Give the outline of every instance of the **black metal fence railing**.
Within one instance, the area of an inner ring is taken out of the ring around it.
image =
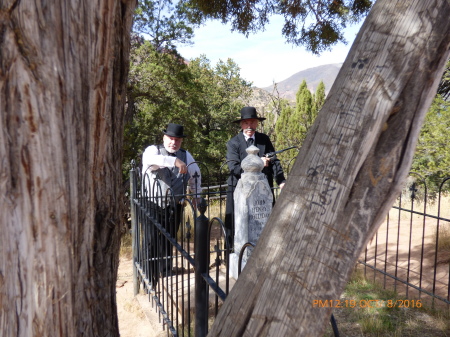
[[[161,318],[164,327],[173,336],[193,336],[195,330],[195,336],[206,336],[208,328],[208,318],[216,316],[231,287],[229,273],[224,262],[229,252],[225,250],[225,229],[220,217],[214,217],[210,220],[206,215],[208,200],[213,200],[225,194],[219,185],[215,190],[207,186],[203,194],[206,198],[197,203],[197,193],[175,195],[170,187],[164,195],[159,178],[146,173],[143,175],[133,162],[130,174],[133,266],[135,296],[142,289],[148,296]],[[218,199],[218,205],[223,203]]]
[[[164,195],[157,179],[151,180],[133,165],[130,173],[133,253],[134,292],[144,291],[159,314],[164,327],[173,336],[206,336],[210,324],[217,315],[235,281],[230,275],[226,263],[229,259],[230,247],[226,247],[226,231],[222,218],[225,206],[226,186],[218,185],[204,187],[202,203],[195,205],[195,193],[178,196],[169,188]],[[423,298],[427,296],[431,298],[434,306],[435,302],[450,305],[450,252],[438,245],[444,229],[450,234],[450,211],[447,200],[443,208],[444,196],[440,191],[434,215],[427,207],[426,187],[416,181],[400,197],[359,261],[364,267],[366,277],[372,277],[383,285],[404,293],[409,297]],[[213,216],[207,207],[211,202],[217,206]],[[338,335],[336,323],[332,318],[333,331]],[[203,177],[208,169],[202,169]],[[181,198],[181,204],[175,201]]]
[[[403,191],[387,216],[386,220],[380,227],[359,261],[364,267],[365,275],[382,284],[385,288],[392,289],[408,298],[415,298],[430,302],[433,307],[437,304],[450,305],[450,215],[449,202],[442,191],[445,184],[449,183],[450,177],[443,180],[438,191],[438,196],[435,202],[430,202],[427,187],[424,179],[415,173],[410,173],[412,181]]]

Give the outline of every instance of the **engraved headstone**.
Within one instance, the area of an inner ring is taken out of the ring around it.
[[[237,279],[238,275],[238,267],[239,255],[242,248],[247,242],[256,244],[272,210],[273,195],[265,175],[261,172],[264,167],[264,163],[261,158],[257,156],[259,149],[253,145],[247,148],[248,156],[242,161],[241,166],[244,172],[237,184],[234,194],[235,226],[234,245],[234,253],[230,254],[230,275]],[[247,248],[243,256],[241,269],[243,269],[251,252],[252,248]]]

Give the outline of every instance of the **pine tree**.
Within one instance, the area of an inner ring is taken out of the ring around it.
[[[280,100],[281,112],[280,116],[277,121],[275,129],[276,135],[276,149],[278,150],[293,146],[301,146],[309,130],[313,124],[325,100],[325,86],[322,80],[319,84],[314,95],[310,91],[305,80],[302,81],[296,94],[296,102],[295,107],[290,107],[288,100]],[[290,160],[294,158],[296,153],[290,151],[277,155],[285,166],[285,170],[289,172]]]
[[[317,87],[315,92],[313,96],[313,113],[312,115],[314,119],[316,118],[318,113],[322,107],[325,101],[326,94],[325,93],[325,86],[322,80]]]
[[[313,98],[311,93],[308,88],[305,79],[301,84],[297,92],[296,97],[296,112],[293,117],[291,129],[292,129],[292,134],[293,144],[302,144],[311,125],[314,120],[312,115],[313,105]]]
[[[426,116],[417,145],[411,170],[421,175],[426,180],[428,191],[428,196],[432,198],[435,197],[440,185],[445,177],[450,176],[450,154],[448,150],[448,132],[450,128],[450,102],[444,100],[440,94],[437,94]],[[448,183],[443,186],[443,191],[448,191],[450,188]]]
[[[275,130],[276,136],[275,149],[279,150],[293,146],[293,140],[292,136],[293,130],[293,118],[295,114],[295,108],[290,105],[289,101],[285,99],[281,99],[280,102],[281,112],[276,124]],[[287,174],[290,170],[289,162],[292,157],[292,153],[283,153],[278,155],[278,157],[282,163],[285,171]]]

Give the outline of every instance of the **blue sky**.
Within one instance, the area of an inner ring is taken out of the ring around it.
[[[345,30],[345,36],[348,42],[347,46],[341,43],[334,46],[331,52],[325,52],[318,56],[306,51],[304,47],[297,47],[287,44],[281,33],[283,22],[283,17],[273,17],[263,33],[251,34],[248,38],[237,32],[231,32],[230,25],[224,25],[217,21],[210,21],[204,26],[195,31],[194,46],[182,46],[178,48],[182,56],[188,59],[195,58],[204,53],[214,66],[220,59],[225,61],[229,58],[233,59],[239,66],[241,70],[241,77],[252,82],[254,86],[261,87],[269,86],[274,82],[279,82],[302,70],[321,65],[343,62],[359,29],[361,24],[349,27]]]

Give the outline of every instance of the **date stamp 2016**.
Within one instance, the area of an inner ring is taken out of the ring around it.
[[[401,299],[389,300],[367,299],[361,300],[313,300],[311,305],[315,308],[353,308],[357,307],[362,308],[380,308],[384,307],[391,308],[421,308],[422,304],[421,300],[410,300],[406,299],[400,300]]]

